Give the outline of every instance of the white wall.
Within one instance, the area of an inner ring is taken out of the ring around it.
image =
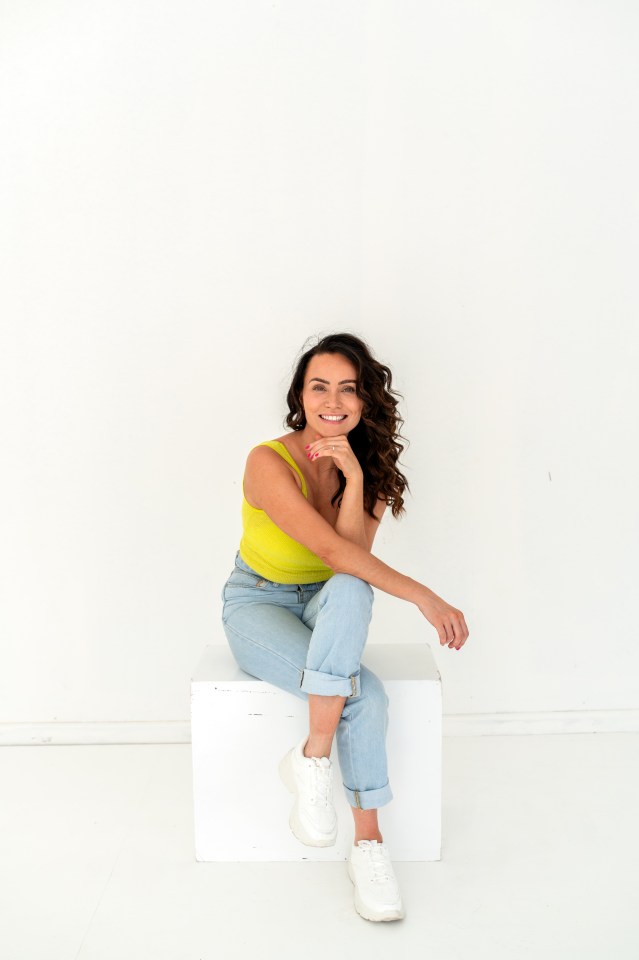
[[[463,609],[472,634],[464,652],[440,651],[434,630],[409,606],[379,593],[371,641],[423,638],[433,646],[442,672],[447,713],[625,709],[638,707],[639,650],[634,612],[638,566],[637,333],[638,7],[626,1],[258,2],[16,0],[0,3],[1,208],[0,509],[0,722],[186,720],[189,675],[205,643],[222,642],[218,597],[238,543],[241,469],[249,446],[281,432],[286,386],[294,357],[310,334],[345,328],[364,335],[395,371],[411,445],[404,458],[413,493],[403,522],[384,521],[376,552]]]

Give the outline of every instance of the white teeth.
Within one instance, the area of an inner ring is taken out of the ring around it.
[[[329,415],[320,415],[321,418],[325,420],[332,421],[340,421],[344,419],[346,419],[346,415],[333,416]]]

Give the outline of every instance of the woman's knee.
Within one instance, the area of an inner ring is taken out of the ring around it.
[[[326,599],[334,598],[341,602],[348,603],[351,608],[356,604],[369,612],[371,611],[374,597],[373,591],[370,585],[365,581],[349,574],[336,573],[327,582],[321,592],[326,594]]]

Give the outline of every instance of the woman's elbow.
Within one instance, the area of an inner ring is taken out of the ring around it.
[[[344,572],[340,563],[339,551],[331,548],[328,548],[317,551],[317,555],[324,565],[336,573]]]
[[[353,556],[354,552],[364,550],[368,553],[369,551],[366,546],[357,544],[338,536],[335,541],[325,545],[318,554],[323,563],[327,566],[335,573],[354,573],[356,565],[356,556]]]

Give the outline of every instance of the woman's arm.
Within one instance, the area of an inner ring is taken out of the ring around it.
[[[337,519],[334,529],[341,537],[370,551],[371,545],[367,536],[363,500],[363,476],[351,478],[346,477],[346,484],[338,512]]]
[[[379,498],[374,509],[375,517],[371,517],[365,509],[363,501],[363,487],[347,480],[338,514],[338,518],[334,529],[342,537],[360,546],[370,552],[387,505],[384,499]]]
[[[338,469],[343,473],[346,483],[334,529],[342,537],[370,551],[381,520],[386,508],[386,503],[383,497],[379,499],[374,509],[375,517],[370,516],[364,506],[364,479],[362,470],[345,434],[332,438],[319,438],[307,448],[307,458],[313,462],[323,457],[330,457]]]
[[[253,505],[264,510],[277,526],[294,539],[308,548],[336,573],[346,573],[356,576],[387,593],[415,604],[437,631],[441,644],[460,649],[469,634],[462,612],[452,607],[423,584],[386,565],[364,547],[341,536],[308,502],[301,492],[291,471],[284,460],[267,447],[260,446],[251,451],[248,458],[244,482],[245,493]]]

